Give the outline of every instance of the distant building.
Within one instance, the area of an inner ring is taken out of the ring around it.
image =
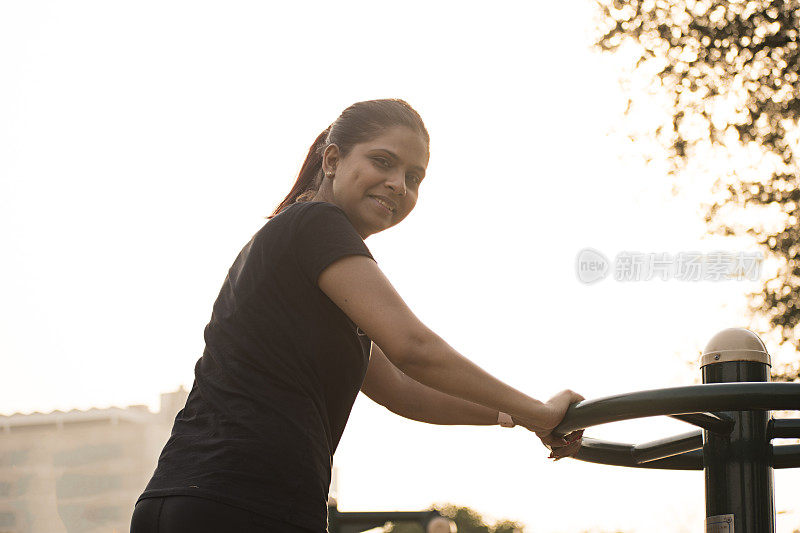
[[[188,393],[182,386],[178,391],[161,395],[160,411],[152,414],[145,405],[135,405],[124,408],[78,410],[0,416],[0,533],[128,533],[135,502],[152,475],[162,448],[168,439],[175,416],[185,404]]]

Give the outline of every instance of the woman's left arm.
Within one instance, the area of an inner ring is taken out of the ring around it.
[[[373,341],[369,365],[361,390],[369,397],[392,412],[409,419],[432,424],[449,425],[498,425],[498,411],[469,401],[446,394],[422,384],[409,377],[392,364],[380,348]]]
[[[406,375],[393,364],[373,341],[371,348],[371,355],[366,375],[361,390],[365,395],[394,413],[409,419],[431,424],[448,425],[498,425],[498,411],[475,403],[452,396],[422,384]],[[556,436],[549,430],[545,430],[512,416],[515,423],[537,434],[544,445],[551,449],[550,457],[557,459],[574,455],[580,449],[583,430],[576,431],[564,437]]]

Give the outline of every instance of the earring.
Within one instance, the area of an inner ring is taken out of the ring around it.
[[[334,173],[335,172],[329,172],[326,174],[328,178],[333,177]]]

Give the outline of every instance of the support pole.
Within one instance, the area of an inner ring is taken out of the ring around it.
[[[724,413],[733,420],[734,426],[730,435],[720,435],[707,430],[703,431],[703,460],[705,473],[706,533],[775,533],[774,515],[773,470],[770,461],[770,445],[768,434],[769,411],[733,411]],[[702,383],[753,382],[767,382],[770,378],[770,358],[765,346],[756,334],[744,328],[731,328],[718,333],[708,343],[701,357]]]

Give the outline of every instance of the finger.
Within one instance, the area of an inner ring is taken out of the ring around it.
[[[574,455],[580,448],[582,444],[582,438],[572,442],[568,445],[562,447],[554,448],[554,456],[559,457],[564,457]]]
[[[577,430],[565,435],[564,439],[569,443],[573,442],[577,439],[581,438],[584,430]]]
[[[563,443],[567,443],[567,439],[568,435],[551,433],[551,437],[554,441],[555,442]]]
[[[561,447],[565,446],[569,443],[562,437],[558,437],[554,435],[550,435],[542,440],[545,444],[555,448],[556,447]]]
[[[569,391],[569,396],[570,400],[569,401],[570,405],[585,400],[585,397],[573,391]]]
[[[577,440],[569,445],[561,448],[559,448],[553,451],[553,455],[557,460],[566,457],[571,457],[575,455],[581,449],[582,440]]]
[[[582,445],[582,439],[578,438],[566,448],[568,448],[568,455],[573,456],[581,449]]]

